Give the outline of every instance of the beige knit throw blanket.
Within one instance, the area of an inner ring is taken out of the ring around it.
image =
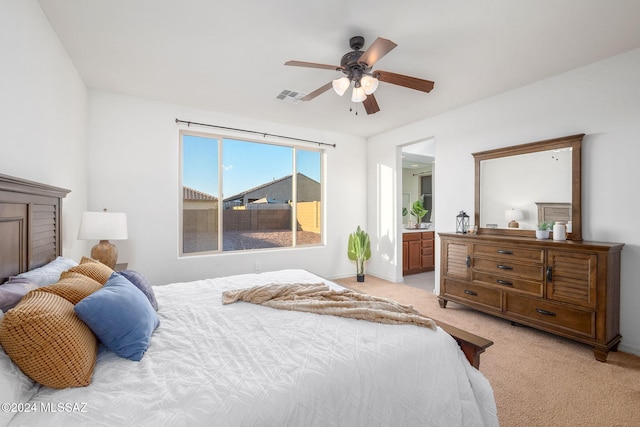
[[[238,301],[243,301],[279,309],[316,313],[358,319],[387,324],[411,324],[436,330],[436,323],[429,318],[422,315],[412,307],[386,299],[359,293],[349,290],[333,290],[323,283],[318,284],[273,284],[244,289],[227,291],[222,294],[222,304],[228,304]]]

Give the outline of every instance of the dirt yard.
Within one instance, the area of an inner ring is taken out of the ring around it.
[[[223,247],[224,251],[255,249],[271,248],[292,246],[292,231],[272,231],[254,232],[228,231],[224,232]],[[321,244],[320,234],[306,231],[297,231],[297,246],[315,244]]]

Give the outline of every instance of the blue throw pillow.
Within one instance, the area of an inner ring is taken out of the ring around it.
[[[81,320],[85,322],[103,344],[119,356],[136,361],[141,360],[149,345],[151,335],[159,324],[158,316],[145,295],[129,281],[121,275],[114,273],[102,288],[83,299],[75,305],[75,312]]]
[[[133,270],[125,270],[118,273],[123,276],[144,293],[155,310],[157,311],[158,307],[154,292],[152,287],[148,281],[145,276],[138,272]]]

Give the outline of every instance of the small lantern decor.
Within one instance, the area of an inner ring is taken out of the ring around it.
[[[469,217],[464,211],[460,211],[456,218],[456,233],[466,234],[469,230]]]

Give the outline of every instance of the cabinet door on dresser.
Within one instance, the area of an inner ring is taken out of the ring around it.
[[[547,282],[546,293],[546,297],[551,300],[561,301],[581,306],[592,309],[596,309],[596,295],[597,273],[598,269],[597,262],[597,255],[592,253],[578,253],[554,250],[547,250],[547,269],[546,278]]]
[[[467,242],[461,241],[442,240],[442,248],[443,250],[441,254],[442,271],[443,277],[453,279],[468,280],[470,275],[470,267],[471,263],[470,250],[470,246]]]
[[[476,287],[469,283],[470,276],[471,256],[471,246],[464,241],[460,240],[451,240],[445,238],[441,240],[441,278],[439,303],[441,307],[445,307],[449,299],[456,301],[468,297],[472,297],[482,304],[495,304],[496,300],[495,295],[484,295],[483,290]]]

